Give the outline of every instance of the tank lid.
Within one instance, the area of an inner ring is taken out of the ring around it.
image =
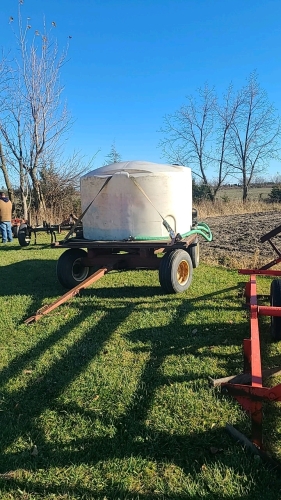
[[[161,164],[143,161],[128,161],[126,162],[118,162],[107,165],[96,169],[86,174],[81,177],[82,179],[87,177],[96,176],[103,176],[114,175],[115,173],[126,172],[130,174],[148,174],[159,173],[178,172],[183,171],[187,169],[190,170],[188,167],[177,165],[165,164]]]

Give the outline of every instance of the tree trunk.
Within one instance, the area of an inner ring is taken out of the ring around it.
[[[25,192],[25,172],[21,161],[20,164],[20,193],[22,205],[23,217],[26,220],[28,220],[28,213],[27,200],[27,196]]]
[[[12,203],[13,205],[14,203],[14,193],[9,177],[6,164],[6,159],[3,150],[1,142],[0,143],[0,167],[3,173],[6,186],[8,192],[8,196]]]
[[[244,204],[247,200],[248,196],[248,187],[246,186],[244,187],[243,188],[243,197],[242,199]]]
[[[243,178],[243,196],[242,198],[244,204],[247,200],[248,196],[248,187],[247,180]]]
[[[34,199],[34,206],[36,214],[36,219],[37,217],[38,221],[42,219],[43,221],[45,218],[46,208],[45,203],[44,196],[42,192],[40,182],[37,178],[37,168],[35,167],[29,171],[32,182],[33,191]]]

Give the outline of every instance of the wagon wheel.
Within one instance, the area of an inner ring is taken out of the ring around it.
[[[200,258],[199,243],[198,238],[196,238],[196,240],[190,245],[189,245],[187,250],[191,258],[193,268],[197,268],[199,265]]]
[[[27,224],[24,223],[20,225],[18,231],[18,239],[20,246],[24,247],[29,246],[31,239],[31,233],[27,225]]]
[[[274,279],[271,284],[270,293],[270,300],[271,306],[277,307],[281,307],[281,279]],[[281,340],[281,317],[275,316],[271,316],[271,336],[273,340],[278,341],[276,340]]]
[[[190,255],[187,251],[180,249],[169,252],[164,255],[161,260],[159,271],[159,278],[160,284],[163,290],[167,293],[180,293],[188,289],[191,283],[192,279],[193,267]]]
[[[59,258],[57,264],[56,270],[58,279],[61,285],[66,288],[69,289],[73,288],[85,280],[91,273],[91,268],[87,266],[83,266],[82,259],[87,256],[87,252],[81,249],[69,249],[62,254]]]

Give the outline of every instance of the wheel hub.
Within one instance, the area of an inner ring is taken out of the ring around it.
[[[189,277],[189,266],[187,262],[183,260],[184,261],[181,261],[178,267],[177,274],[177,280],[180,285],[184,285],[187,281]]]
[[[87,277],[88,273],[88,268],[83,266],[81,262],[81,259],[77,259],[73,264],[73,266],[72,273],[74,278],[78,281],[82,281]]]

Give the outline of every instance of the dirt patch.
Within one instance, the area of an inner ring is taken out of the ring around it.
[[[213,235],[213,242],[207,242],[200,237],[200,247],[202,260],[206,262],[215,262],[233,267],[243,267],[248,264],[254,267],[259,267],[278,257],[277,253],[273,249],[268,241],[261,243],[260,238],[270,231],[281,225],[281,215],[280,211],[271,211],[269,212],[263,212],[247,214],[242,214],[213,217],[208,217],[203,220],[209,225]],[[272,242],[281,252],[281,231],[280,234],[272,238]]]

